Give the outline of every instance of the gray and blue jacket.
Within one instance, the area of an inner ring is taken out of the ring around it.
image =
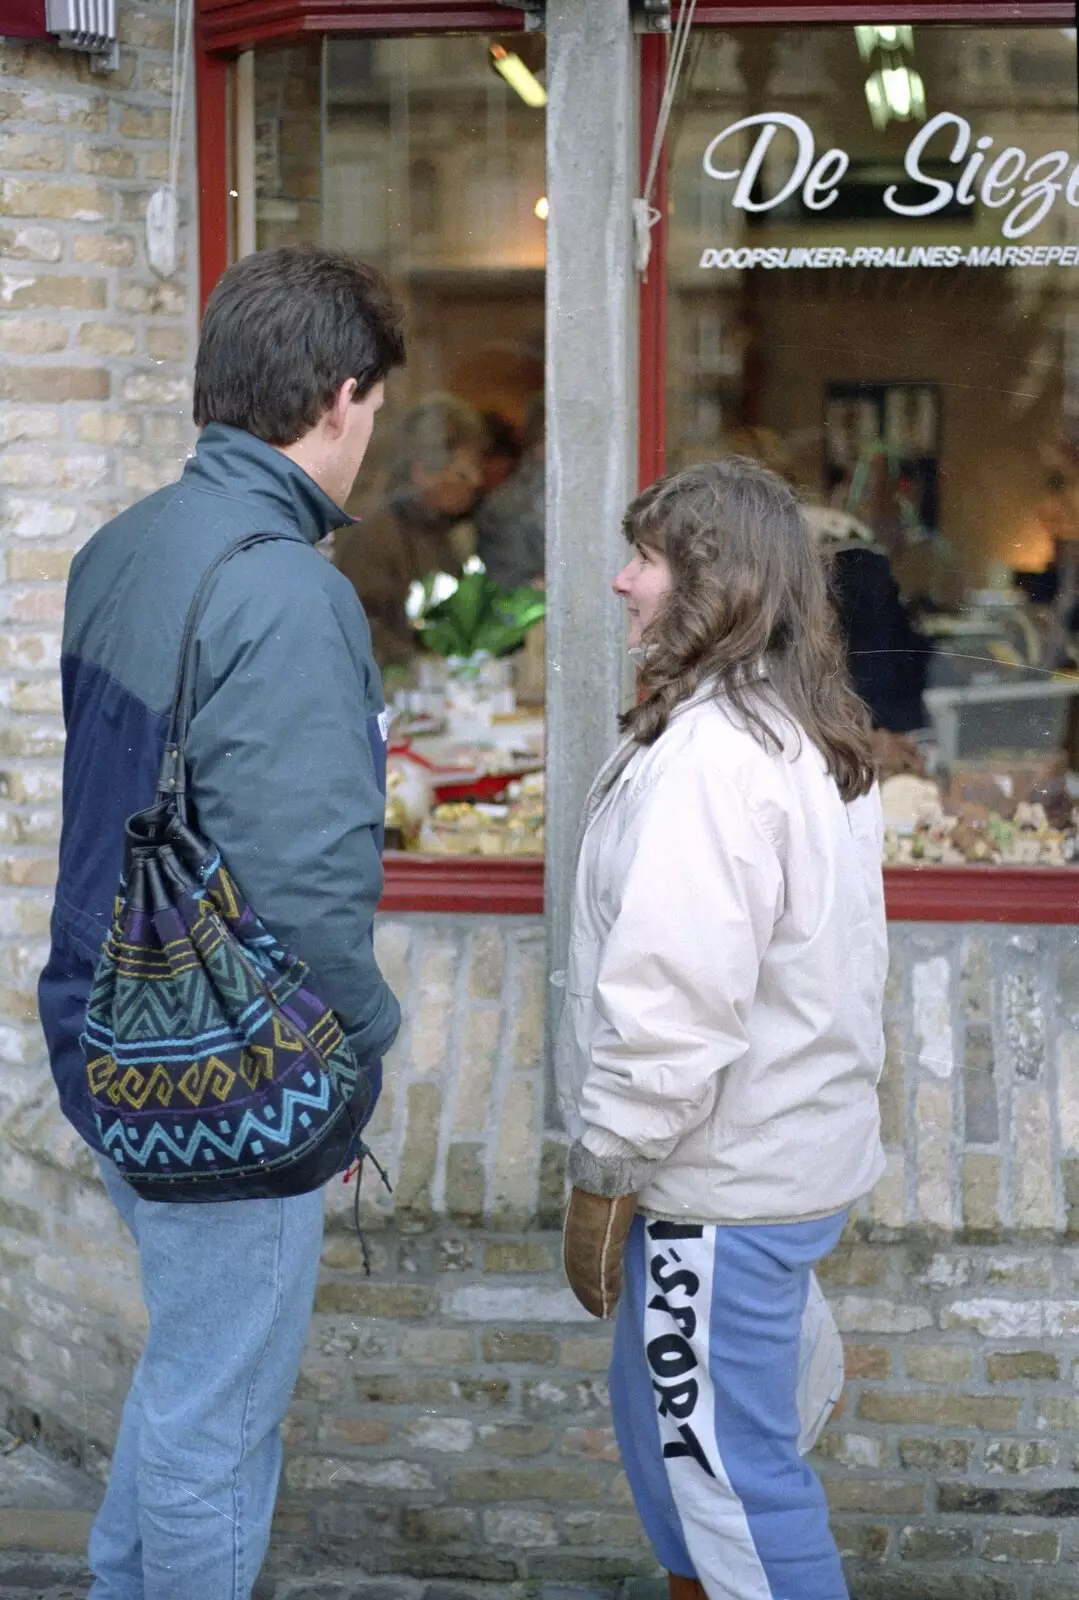
[[[61,845],[50,957],[39,983],[40,1013],[63,1110],[87,1142],[102,1149],[91,1113],[80,1037],[94,970],[109,927],[121,869],[125,820],[154,800],[186,613],[202,573],[220,551],[255,531],[287,535],[240,553],[218,571],[195,636],[194,712],[186,745],[189,791],[198,827],[217,847],[252,908],[274,934],[309,965],[320,995],[336,1010],[359,1061],[378,1062],[400,1028],[399,1006],[376,966],[371,927],[382,889],[381,847],[385,797],[385,716],[380,677],[372,656],[368,624],[352,585],[312,546],[349,519],[302,469],[276,450],[243,431],[215,424],[206,428],[179,481],[136,504],[97,532],[73,561],[65,611],[62,669],[66,731]]]

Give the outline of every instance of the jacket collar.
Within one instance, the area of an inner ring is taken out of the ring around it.
[[[646,747],[638,745],[632,736],[624,736],[599,771],[588,793],[580,825],[577,854],[585,831],[602,804],[624,775],[635,754]],[[715,678],[707,678],[692,695],[675,707],[670,719],[672,723],[694,709],[719,698],[718,686]],[[738,675],[738,684],[766,683],[769,677],[767,660],[763,658],[750,666],[744,667]]]
[[[214,422],[203,428],[193,457],[185,465],[183,478],[191,486],[256,506],[266,531],[298,531],[306,541],[314,545],[332,531],[353,521],[301,467],[270,445],[242,430]]]

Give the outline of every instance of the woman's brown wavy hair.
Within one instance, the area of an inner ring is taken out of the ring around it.
[[[867,710],[848,684],[823,564],[793,491],[778,475],[747,458],[729,457],[718,462],[689,467],[651,485],[629,506],[622,525],[628,542],[662,552],[673,577],[669,598],[644,636],[645,657],[640,676],[641,700],[621,718],[622,729],[644,746],[664,733],[676,708],[711,679],[764,749],[783,748],[782,722],[788,719],[819,749],[846,802],[866,793],[874,780]],[[760,678],[761,663],[766,667],[767,687]]]

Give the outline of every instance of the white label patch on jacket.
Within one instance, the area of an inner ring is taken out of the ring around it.
[[[388,733],[389,725],[388,712],[384,710],[378,715],[377,721],[380,734],[384,743],[388,743]]]

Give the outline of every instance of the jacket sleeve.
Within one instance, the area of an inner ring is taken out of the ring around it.
[[[197,638],[196,707],[186,746],[190,788],[200,829],[213,841],[255,913],[284,944],[309,965],[319,994],[335,1009],[360,1061],[375,1061],[390,1047],[399,1028],[400,1008],[377,968],[371,930],[383,883],[380,844],[385,808],[368,733],[368,716],[382,704],[362,611],[339,577],[307,548],[274,542],[245,553],[225,567]]]
[[[631,803],[632,811],[607,879],[614,884],[613,920],[599,961],[594,998],[596,1026],[581,1099],[582,1139],[571,1154],[570,1176],[579,1186],[610,1195],[643,1187],[652,1166],[669,1156],[684,1137],[709,1117],[719,1092],[721,1072],[745,1052],[747,1016],[756,991],[761,962],[783,903],[783,872],[776,849],[736,786],[703,762],[688,761],[666,769]]]

